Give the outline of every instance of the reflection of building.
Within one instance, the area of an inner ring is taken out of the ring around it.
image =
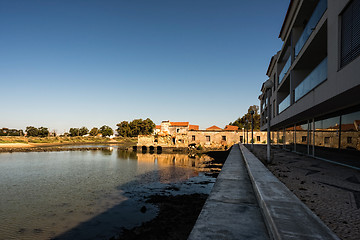
[[[138,146],[154,147],[187,148],[191,146],[197,147],[200,146],[207,148],[220,148],[229,147],[238,142],[251,143],[251,133],[248,129],[245,133],[245,129],[239,130],[238,127],[227,125],[223,130],[219,127],[215,126],[210,127],[205,130],[199,130],[199,125],[190,125],[189,122],[177,122],[163,121],[159,126],[158,124],[154,135],[140,136],[138,138]],[[266,133],[264,132],[254,131],[254,143],[265,143],[266,139]]]
[[[360,14],[360,0],[351,0],[335,1],[319,0],[309,1],[291,0],[279,36],[283,41],[283,45],[280,51],[272,57],[267,71],[267,75],[274,86],[269,90],[264,88],[268,85],[263,84],[262,91],[260,97],[261,129],[265,130],[267,126],[267,111],[270,110],[270,125],[272,136],[278,142],[297,151],[302,151],[308,154],[317,155],[323,148],[360,150],[359,134],[360,112],[360,99],[358,95],[360,91],[360,26],[359,22]]]
[[[212,159],[212,158],[206,155],[196,156],[193,159],[186,154],[171,154],[161,153],[161,154],[137,153],[137,157],[139,168],[143,168],[142,164],[153,164],[158,166],[160,170],[156,176],[158,177],[160,182],[165,183],[174,182],[174,178],[178,181],[185,180],[191,177],[198,176],[198,171],[207,172],[212,170],[209,167],[208,169],[209,163]],[[194,171],[180,171],[178,167],[176,171],[170,166],[184,167],[184,169],[188,168]]]

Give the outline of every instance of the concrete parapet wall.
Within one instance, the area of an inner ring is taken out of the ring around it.
[[[328,239],[340,240],[337,236],[303,203],[282,183],[245,147],[239,143],[248,172],[260,207],[262,211],[271,236],[274,239],[297,239],[312,240]]]

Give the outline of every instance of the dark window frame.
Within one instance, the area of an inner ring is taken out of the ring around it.
[[[340,36],[339,41],[340,39],[339,46],[339,67],[340,69],[346,66],[354,60],[360,56],[360,24],[355,22],[356,19],[360,18],[360,0],[353,0],[349,2],[349,3],[339,15],[340,22],[339,26],[341,27],[339,32]]]

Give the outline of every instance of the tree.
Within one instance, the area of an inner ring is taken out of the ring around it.
[[[126,121],[122,121],[121,123],[117,124],[117,128],[118,127],[116,131],[117,131],[120,136],[127,137],[131,136],[131,131],[130,124]]]
[[[32,126],[28,126],[25,131],[26,131],[28,137],[37,137],[39,133],[39,130],[36,128]]]
[[[99,132],[99,129],[95,127],[93,128],[92,128],[90,132],[89,131],[90,136],[97,136]]]
[[[139,135],[147,135],[152,134],[155,127],[155,125],[151,119],[148,118],[144,120],[140,119],[136,119],[130,122],[124,121],[116,125],[118,126],[117,131],[120,136],[127,137],[136,137]]]
[[[79,129],[79,135],[82,136],[83,136],[89,133],[89,130],[85,127],[83,127]]]
[[[253,116],[254,126],[254,130],[260,130],[260,116],[258,112],[259,111],[259,107],[256,105],[254,105],[249,107],[248,111],[243,117],[239,118],[233,122],[230,122],[229,125],[238,126],[240,129],[243,128],[251,129],[251,115],[250,113],[253,109],[254,113]]]
[[[36,128],[32,126],[28,126],[27,128],[26,126],[26,132],[28,137],[47,137],[49,135],[49,131],[48,128],[44,127]]]
[[[79,128],[70,128],[69,133],[71,137],[79,136],[80,135],[79,132]]]
[[[44,127],[40,127],[38,130],[39,132],[38,136],[41,137],[47,137],[49,134],[49,132],[48,128]]]
[[[111,128],[108,126],[105,125],[101,127],[99,131],[102,135],[104,137],[113,135],[113,131],[112,128]]]

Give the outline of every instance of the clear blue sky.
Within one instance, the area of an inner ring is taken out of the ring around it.
[[[0,64],[1,102],[0,127],[24,129],[28,126],[44,126],[61,133],[72,127],[99,127],[106,124],[115,129],[117,123],[126,120],[151,118],[158,125],[162,120],[187,121],[199,125],[203,129],[213,125],[222,127],[246,113],[250,105],[259,105],[258,99],[262,82],[267,81],[266,72],[270,59],[281,47],[282,43],[278,36],[290,0],[112,0],[0,0]]]

